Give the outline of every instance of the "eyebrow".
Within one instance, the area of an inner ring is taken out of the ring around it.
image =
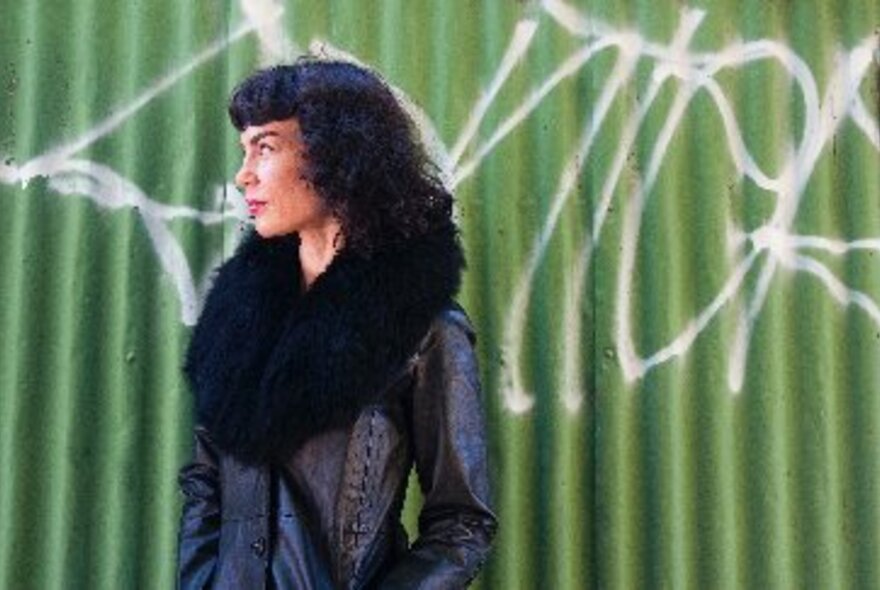
[[[269,136],[273,136],[277,137],[281,135],[277,131],[271,130],[266,130],[258,133],[249,139],[247,143],[252,146],[257,144],[263,139]],[[240,144],[243,150],[245,145]]]

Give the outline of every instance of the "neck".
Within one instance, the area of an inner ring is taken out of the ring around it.
[[[299,236],[300,240],[299,255],[303,290],[307,290],[318,276],[329,266],[342,244],[341,226],[337,220],[333,219],[326,224],[318,228],[300,231]]]

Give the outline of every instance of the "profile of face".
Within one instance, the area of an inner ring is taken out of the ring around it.
[[[242,190],[250,214],[253,218],[256,230],[264,239],[298,232],[319,230],[334,220],[326,204],[313,187],[304,177],[306,149],[301,137],[299,125],[295,118],[246,127],[240,135],[240,141],[243,152],[242,165],[235,177],[236,184]]]

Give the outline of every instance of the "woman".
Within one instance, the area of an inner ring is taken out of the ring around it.
[[[179,581],[181,588],[465,588],[486,558],[497,522],[490,505],[483,422],[471,325],[453,301],[464,262],[451,214],[452,198],[433,173],[409,119],[386,85],[374,73],[349,63],[306,60],[257,72],[235,89],[228,107],[232,122],[241,133],[244,163],[236,176],[256,227],[218,272],[187,353],[185,370],[196,399],[195,455],[178,478],[185,498],[180,528]],[[399,520],[409,473],[414,464],[424,498],[417,539],[410,545]]]

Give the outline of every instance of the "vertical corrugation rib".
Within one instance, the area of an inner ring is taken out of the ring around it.
[[[34,465],[42,465],[41,450],[48,428],[39,420],[45,387],[38,377],[42,354],[49,352],[41,349],[47,327],[38,305],[45,302],[38,291],[41,274],[36,271],[34,248],[45,231],[37,204],[44,191],[43,187],[31,185],[26,192],[30,199],[21,199],[15,205],[13,213],[17,221],[13,227],[13,266],[11,273],[13,297],[9,329],[4,335],[12,365],[9,375],[9,391],[19,395],[10,409],[9,422],[5,425],[10,433],[10,462],[4,472],[4,486],[11,488],[11,496],[7,506],[10,529],[4,537],[8,559],[6,583],[13,586],[26,577],[38,584],[48,584],[48,571],[36,567],[35,554],[27,548],[41,546],[42,532],[46,526],[45,509],[48,482],[38,480],[50,476],[45,470],[29,468]],[[46,68],[43,60],[46,48],[34,43],[33,52],[27,55],[27,76],[23,75],[16,113],[27,114],[18,119],[15,150],[24,157],[30,157],[40,143],[34,109],[44,105],[45,80],[41,77]],[[47,24],[33,4],[24,8],[23,37],[34,41],[40,38]],[[25,514],[30,515],[28,520],[20,517]]]
[[[535,561],[529,576],[543,581],[550,587],[565,588],[564,568],[560,567],[559,559],[570,530],[561,521],[563,505],[568,499],[564,493],[566,483],[565,464],[561,457],[568,451],[559,445],[566,430],[564,408],[559,402],[561,394],[557,374],[562,367],[559,337],[565,337],[561,330],[565,288],[565,279],[551,285],[547,279],[551,276],[561,277],[566,266],[562,248],[549,248],[543,258],[541,270],[535,275],[532,290],[530,343],[539,354],[531,354],[527,360],[536,402],[529,416],[533,427],[535,476],[532,482],[531,512],[534,524]],[[536,115],[539,125],[529,125],[531,150],[544,154],[548,161],[561,162],[570,158],[570,137],[577,125],[561,107],[557,95],[545,103]],[[530,209],[538,222],[533,225],[536,234],[543,231],[557,199],[558,179],[549,167],[531,171],[531,179],[537,190]],[[557,60],[560,51],[551,38],[533,49],[530,62],[536,72],[548,71]],[[568,241],[563,224],[557,224],[552,243],[562,244]],[[487,11],[486,18],[501,20],[499,12]],[[556,127],[556,121],[567,121],[566,127]],[[503,36],[497,45],[503,47],[508,43]]]
[[[398,49],[398,35],[407,41],[412,41],[414,36],[405,19],[403,13],[404,9],[400,4],[399,0],[390,0],[388,4],[377,17],[379,46],[378,63],[382,64],[387,72],[398,72],[400,68],[401,53]],[[409,10],[419,10],[418,6],[410,6]]]
[[[78,402],[81,398],[79,392],[88,385],[88,367],[83,366],[83,355],[79,353],[85,321],[76,303],[82,301],[87,279],[80,274],[84,254],[81,248],[83,234],[88,224],[89,207],[82,203],[71,211],[58,215],[64,225],[57,234],[58,246],[50,261],[49,272],[59,282],[49,291],[53,293],[54,337],[57,341],[57,352],[45,362],[51,377],[44,416],[56,439],[43,464],[51,469],[53,483],[47,487],[52,493],[51,506],[46,515],[45,546],[41,553],[47,557],[43,567],[48,578],[45,587],[61,589],[67,587],[66,573],[77,569],[75,544],[82,542],[70,533],[76,521],[77,505],[76,499],[77,475],[73,441],[80,415]],[[70,36],[63,39],[69,59],[80,68],[78,76],[70,76],[71,95],[86,98],[78,101],[71,100],[71,127],[76,134],[87,128],[94,115],[88,81],[94,80],[95,68],[85,37]],[[88,30],[95,16],[93,2],[79,3],[69,18],[75,30]],[[62,292],[69,295],[59,297]]]
[[[105,357],[98,380],[102,389],[113,393],[101,401],[100,412],[96,417],[93,445],[103,458],[95,473],[94,503],[91,507],[94,528],[91,548],[94,552],[95,570],[91,573],[95,588],[117,588],[125,585],[125,564],[119,557],[116,550],[132,543],[129,515],[125,508],[126,494],[130,492],[130,480],[125,478],[125,460],[131,451],[130,422],[133,418],[127,403],[130,388],[126,378],[124,361],[130,309],[128,296],[131,292],[133,270],[128,263],[132,246],[132,234],[138,230],[133,219],[129,218],[107,237],[111,241],[103,243],[107,250],[99,257],[106,269],[107,313],[104,322],[98,321],[93,324],[93,334],[106,340]],[[131,145],[134,138],[123,143]]]
[[[27,301],[24,258],[28,243],[26,239],[29,225],[28,202],[24,199],[15,199],[10,208],[9,230],[4,247],[4,263],[2,276],[4,309],[2,315],[4,328],[2,342],[3,355],[0,364],[3,370],[0,376],[0,410],[0,473],[4,474],[0,488],[0,539],[6,540],[0,544],[0,587],[11,587],[19,579],[17,547],[22,520],[16,515],[22,514],[20,502],[26,491],[17,474],[18,447],[21,431],[19,416],[23,402],[20,362],[27,323],[22,316],[23,303]],[[18,82],[8,97],[14,104],[16,119],[10,132],[14,134],[14,156],[22,157],[33,143],[33,117],[20,116],[35,97],[35,89],[32,80],[37,73],[31,64],[19,64]],[[17,38],[24,39],[35,34],[37,11],[33,4],[20,7],[16,12],[21,22],[14,30],[21,31]],[[17,190],[4,187],[4,193]],[[27,65],[28,76],[23,75]]]
[[[137,487],[126,489],[125,506],[140,506],[130,534],[138,559],[129,565],[129,584],[145,587],[170,587],[174,585],[173,555],[176,549],[175,518],[167,518],[169,507],[177,507],[178,494],[173,476],[177,471],[180,428],[172,428],[181,417],[179,391],[181,355],[180,332],[175,325],[182,303],[162,294],[159,267],[150,255],[151,245],[146,218],[141,211],[126,211],[135,221],[130,262],[132,266],[152,267],[153,271],[133,278],[130,299],[148,312],[131,318],[129,324],[133,334],[141,334],[141,339],[127,338],[123,361],[131,399],[138,411],[138,419],[131,424],[131,446],[136,450],[121,466]],[[142,142],[132,147],[136,160],[151,162],[145,177],[152,180],[145,190],[157,201],[172,204],[192,204],[199,208],[213,207],[203,188],[197,189],[196,176],[207,167],[198,165],[200,155],[213,161],[227,150],[224,145],[203,145],[199,140],[207,133],[199,128],[203,116],[194,111],[205,69],[221,70],[213,64],[215,57],[167,92],[173,100],[159,126],[160,145],[166,148],[156,152]],[[167,62],[178,68],[207,46],[224,38],[225,30],[211,30],[210,24],[216,21],[216,12],[197,13],[189,3],[180,3],[171,12]],[[172,237],[184,235],[168,225]],[[216,115],[219,109],[210,109]]]
[[[688,391],[691,398],[694,429],[695,472],[694,485],[704,492],[698,495],[711,501],[700,503],[694,519],[710,534],[706,542],[700,532],[689,538],[695,561],[700,564],[692,579],[692,587],[736,588],[743,584],[738,575],[739,550],[736,531],[741,511],[737,496],[739,484],[735,467],[735,435],[733,406],[738,400],[718,386],[725,381],[727,367],[725,354],[707,354],[700,349],[692,359],[682,360],[682,366],[694,375],[679,385],[679,391]],[[731,211],[728,191],[710,187],[728,187],[736,174],[729,162],[721,160],[703,147],[713,142],[714,134],[711,125],[721,124],[711,102],[704,93],[696,96],[690,107],[686,150],[681,164],[685,172],[676,193],[691,197],[679,199],[680,217],[683,221],[679,253],[687,262],[680,281],[689,287],[686,292],[689,310],[700,309],[710,303],[734,265],[725,252],[724,235]],[[722,316],[706,334],[708,350],[723,352],[734,333],[735,324]],[[696,206],[696,201],[710,203],[711,207]],[[680,561],[680,567],[686,569],[689,561]],[[679,508],[687,512],[689,504],[683,503]]]
[[[555,412],[550,416],[550,494],[548,500],[551,504],[549,577],[548,586],[563,589],[588,587],[591,545],[585,516],[593,502],[591,421],[592,411],[584,408],[590,404],[584,398],[592,394],[586,390],[589,381],[584,359],[591,348],[584,342],[591,342],[583,317],[587,315],[585,301],[578,295],[586,292],[586,273],[580,270],[583,262],[581,249],[587,232],[584,211],[585,195],[577,188],[584,183],[584,170],[579,170],[578,179],[562,208],[556,242],[559,246],[558,266],[561,279],[550,292],[552,298],[548,304],[549,317],[544,322],[549,328],[547,351],[551,363],[545,387],[549,394],[544,397]],[[563,161],[571,158],[573,150],[590,121],[590,114],[576,98],[575,84],[568,83],[558,90],[553,100],[558,104],[558,122],[548,115],[552,125],[553,161]],[[548,71],[569,52],[569,45],[558,42],[553,44],[546,63],[538,63],[541,71]],[[560,189],[558,181],[554,187],[554,199]]]
[[[80,369],[76,362],[78,315],[73,307],[76,297],[53,297],[47,319],[51,318],[52,333],[56,349],[44,354],[47,379],[46,394],[47,402],[42,411],[43,428],[51,429],[51,434],[45,438],[49,444],[41,464],[51,475],[51,483],[44,488],[50,496],[45,514],[42,553],[45,557],[46,588],[64,588],[64,581],[60,573],[67,570],[66,563],[69,557],[65,548],[71,541],[69,534],[71,490],[73,473],[71,469],[70,440],[74,426],[76,387],[81,381],[78,376]],[[47,288],[48,292],[59,293],[65,291],[76,292],[77,246],[82,230],[85,211],[79,209],[70,215],[65,215],[63,224],[54,236],[58,246],[46,250],[53,253],[53,261],[46,268],[57,282]]]
[[[794,437],[792,469],[800,476],[792,483],[791,497],[794,508],[794,564],[800,576],[795,583],[802,587],[810,586],[821,588],[842,587],[840,551],[844,547],[834,529],[834,523],[840,522],[840,507],[837,435],[832,393],[840,382],[828,348],[836,341],[835,329],[844,308],[829,298],[815,277],[799,272],[792,281],[801,294],[794,309],[798,318],[811,318],[811,321],[799,321],[793,327],[798,347],[790,347],[786,356],[793,366],[803,362],[805,369],[795,373],[794,386],[790,390],[794,398],[792,406],[796,411],[790,425]],[[818,235],[835,235],[846,229],[841,227],[832,201],[816,197],[835,194],[831,182],[831,171],[836,165],[836,147],[829,144],[810,178],[810,185],[803,197],[802,213],[794,228],[809,226]],[[814,59],[811,51],[804,56],[814,63],[833,64],[838,28],[833,16],[823,8],[810,33],[810,45],[821,58]],[[798,7],[792,14],[787,27],[796,46],[805,48],[805,24],[815,18]],[[795,119],[795,107],[802,112],[802,97],[791,94],[785,102],[790,106],[789,118]],[[830,77],[817,72],[820,87],[825,86]]]
[[[531,421],[523,420],[502,401],[497,415],[502,418],[497,431],[499,471],[503,473],[503,484],[496,486],[495,493],[499,516],[505,524],[500,527],[494,559],[504,565],[495,569],[492,577],[497,587],[521,588],[526,586],[530,573],[535,570],[537,529],[534,520],[535,480],[539,475],[534,468],[535,440]],[[521,227],[523,223],[518,210],[507,209],[503,202],[512,195],[526,200],[529,196],[521,190],[525,183],[520,144],[511,144],[505,152],[509,158],[510,167],[500,165],[493,157],[487,161],[484,175],[472,185],[466,185],[458,189],[460,215],[464,217],[468,210],[479,216],[479,224],[469,223],[470,227],[477,228],[474,244],[490,244],[499,238],[507,244],[511,256],[519,256],[527,247]],[[452,148],[469,117],[471,108],[491,82],[492,74],[504,49],[505,32],[498,19],[482,19],[483,14],[491,10],[491,2],[482,2],[466,18],[457,19],[458,36],[472,45],[476,67],[474,73],[475,82],[461,87],[471,89],[471,94],[456,99],[450,95],[450,133],[446,135],[447,146]],[[510,289],[516,278],[503,276],[493,256],[486,249],[469,252],[485,273],[480,283],[506,283]],[[505,315],[499,299],[500,292],[479,296],[484,303],[485,316],[497,319],[499,330],[495,336],[503,347]],[[480,186],[491,186],[500,181],[507,173],[514,181],[506,194],[498,192],[486,193],[482,199]],[[469,67],[459,58],[452,65],[451,72],[454,77],[463,76]],[[500,216],[506,221],[505,231],[496,238],[491,235],[499,228],[492,220]],[[500,370],[495,376],[498,392],[510,387]],[[520,359],[510,359],[505,362],[519,363]]]
[[[20,284],[22,239],[24,226],[23,202],[15,202],[9,208],[12,217],[8,220],[8,232],[3,236],[0,251],[0,320],[4,329],[4,336],[0,343],[0,433],[0,473],[7,474],[0,488],[0,539],[11,539],[13,533],[15,480],[11,477],[14,459],[15,419],[19,397],[15,394],[16,368],[19,327],[17,323]],[[10,151],[1,155],[8,158],[16,156],[15,143],[22,118],[12,118],[20,101],[22,92],[18,69],[14,65],[5,76],[15,76],[14,80],[7,80],[6,105],[7,112],[3,112],[5,132],[9,135],[2,149]],[[11,581],[11,543],[0,543],[0,587],[6,587]],[[6,15],[5,25],[13,31],[22,31],[24,23],[19,10],[10,10]],[[18,42],[19,33],[10,32],[3,37],[7,43]],[[6,200],[10,189],[4,185],[0,190]]]
[[[120,548],[136,552],[139,548],[130,512],[126,508],[128,494],[133,493],[130,474],[125,467],[135,449],[132,438],[134,415],[132,384],[127,377],[126,356],[132,335],[131,318],[135,314],[131,298],[136,292],[138,271],[131,263],[136,234],[143,229],[133,211],[126,206],[113,214],[115,223],[102,231],[96,252],[100,273],[95,278],[103,283],[106,313],[92,323],[88,335],[103,342],[103,354],[95,378],[98,391],[110,392],[94,405],[93,429],[88,443],[101,458],[93,473],[90,538],[95,568],[88,573],[91,587],[108,590],[131,584],[129,562],[121,558]],[[121,71],[119,100],[126,101],[140,94],[144,68],[149,64],[147,48],[140,40],[147,24],[138,9],[125,10],[115,35],[105,40],[110,46],[116,46],[123,57]],[[137,132],[145,130],[134,119],[121,127],[113,161],[121,172],[136,179],[149,177],[143,172],[140,145],[145,143]]]
[[[876,346],[880,339],[880,321],[867,325],[865,312],[850,310],[839,323],[847,337],[832,358],[834,363],[845,367],[835,381],[833,399],[839,444],[837,452],[840,496],[838,500],[839,520],[832,522],[841,548],[841,587],[868,587],[880,581],[880,511],[877,506],[880,494],[880,431],[877,422],[880,412],[880,366],[877,362]],[[842,204],[845,234],[853,239],[877,234],[880,229],[880,211],[876,197],[880,192],[880,167],[869,164],[878,160],[876,148],[870,144],[865,134],[850,120],[844,125],[845,139],[836,145],[831,191],[848,197]],[[875,293],[880,282],[877,260],[880,253],[870,252],[848,260],[841,275],[845,283],[857,285],[866,293]],[[873,36],[874,60],[861,87],[860,97],[867,103],[876,125],[880,117],[880,32],[875,28]],[[861,22],[880,22],[880,6],[872,2],[853,6],[842,14],[844,20],[841,29],[848,39],[858,39],[866,35]],[[861,200],[850,196],[873,195],[867,207],[860,207]]]
[[[704,393],[693,379],[693,386],[682,372],[664,370],[656,379],[657,385],[641,393],[645,398],[643,419],[647,424],[644,444],[646,448],[645,469],[651,472],[656,481],[648,482],[644,491],[650,502],[643,521],[660,525],[651,527],[650,569],[646,569],[645,584],[660,582],[676,588],[693,588],[700,570],[689,566],[699,549],[692,540],[699,534],[701,505],[695,492],[700,480],[699,458],[707,449],[701,446],[697,452],[691,440],[695,433],[693,411],[701,405]],[[688,266],[688,228],[692,226],[692,178],[687,150],[689,142],[688,126],[680,125],[671,141],[670,152],[663,162],[662,180],[649,195],[651,209],[656,207],[662,224],[658,231],[662,237],[652,247],[646,243],[641,249],[653,251],[654,271],[666,279],[658,291],[644,294],[646,315],[663,322],[661,342],[665,342],[687,322],[687,314],[695,306],[690,288],[702,279],[691,276]],[[670,80],[667,84],[676,92],[682,92],[680,81]],[[650,440],[647,433],[657,433]]]

